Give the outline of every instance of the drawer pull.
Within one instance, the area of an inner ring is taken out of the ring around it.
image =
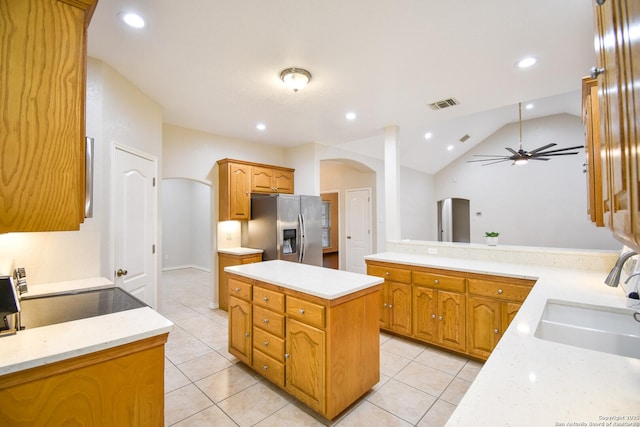
[[[299,311],[300,314],[304,314],[305,312],[306,311],[302,308],[300,308]]]
[[[263,319],[263,323],[267,324],[268,322],[269,324],[269,319]]]
[[[390,272],[386,271],[388,272],[385,272],[385,275],[388,276],[390,275]]]
[[[264,296],[263,299],[266,303],[269,299],[268,296]]]
[[[267,371],[266,370],[268,369],[268,366],[267,365],[263,365],[263,370]]]
[[[439,316],[438,318],[441,322],[443,320],[443,316]]]
[[[240,290],[239,286],[238,288],[237,286],[234,290],[236,291],[234,292],[239,292]]]
[[[268,346],[268,341],[264,341],[263,344],[265,347]]]
[[[500,294],[504,293],[503,292],[503,290],[502,289],[498,289],[497,293]]]
[[[384,303],[383,306],[383,308],[387,308],[388,304],[386,303]]]
[[[498,329],[494,329],[494,334],[498,334],[499,332],[499,330]]]
[[[244,336],[245,334],[245,337],[249,337],[250,336],[249,332],[245,332]]]
[[[285,359],[288,359],[289,358],[289,354],[287,353],[285,353],[284,356]]]
[[[437,315],[433,314],[430,316],[434,319],[437,317],[435,316]]]
[[[391,304],[389,304],[388,308],[389,306],[389,309],[392,309],[393,305]]]
[[[437,279],[435,279],[434,282],[434,284],[439,284],[439,280]]]

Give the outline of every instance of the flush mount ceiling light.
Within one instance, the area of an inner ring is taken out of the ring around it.
[[[519,68],[528,68],[534,65],[539,61],[536,57],[530,56],[531,57],[526,57],[518,61],[515,65]]]
[[[311,75],[309,71],[299,68],[292,67],[284,70],[280,73],[280,77],[287,87],[291,89],[295,92],[304,87],[309,83],[311,79]]]
[[[145,22],[143,18],[139,15],[133,12],[119,12],[118,15],[119,19],[120,19],[128,25],[134,28],[142,28],[145,26]]]
[[[346,119],[351,121],[356,119],[357,116],[356,115],[354,112],[347,112],[345,116]]]

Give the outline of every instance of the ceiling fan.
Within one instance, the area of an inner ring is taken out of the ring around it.
[[[535,160],[548,161],[550,157],[554,156],[571,155],[579,154],[577,151],[571,152],[584,147],[583,145],[549,150],[548,149],[557,145],[556,143],[551,143],[530,151],[527,151],[522,148],[522,122],[521,103],[519,103],[519,125],[520,137],[519,150],[517,151],[509,147],[505,149],[512,154],[503,156],[499,155],[472,155],[475,157],[484,157],[483,159],[471,160],[466,162],[485,162],[482,166],[503,162],[512,161],[512,165],[520,165],[528,163],[529,160]]]

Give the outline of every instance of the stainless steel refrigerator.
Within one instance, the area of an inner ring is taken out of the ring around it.
[[[321,238],[322,232],[321,215],[322,201],[320,196],[290,195],[281,194],[267,195],[257,195],[252,195],[251,204],[251,219],[248,223],[248,245],[253,248],[264,249],[263,260],[273,260],[278,259],[318,266],[322,266],[322,243]]]

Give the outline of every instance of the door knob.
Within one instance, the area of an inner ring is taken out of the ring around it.
[[[118,269],[116,273],[117,277],[125,276],[128,274],[128,270]]]
[[[346,236],[347,239],[351,239],[351,236]]]

